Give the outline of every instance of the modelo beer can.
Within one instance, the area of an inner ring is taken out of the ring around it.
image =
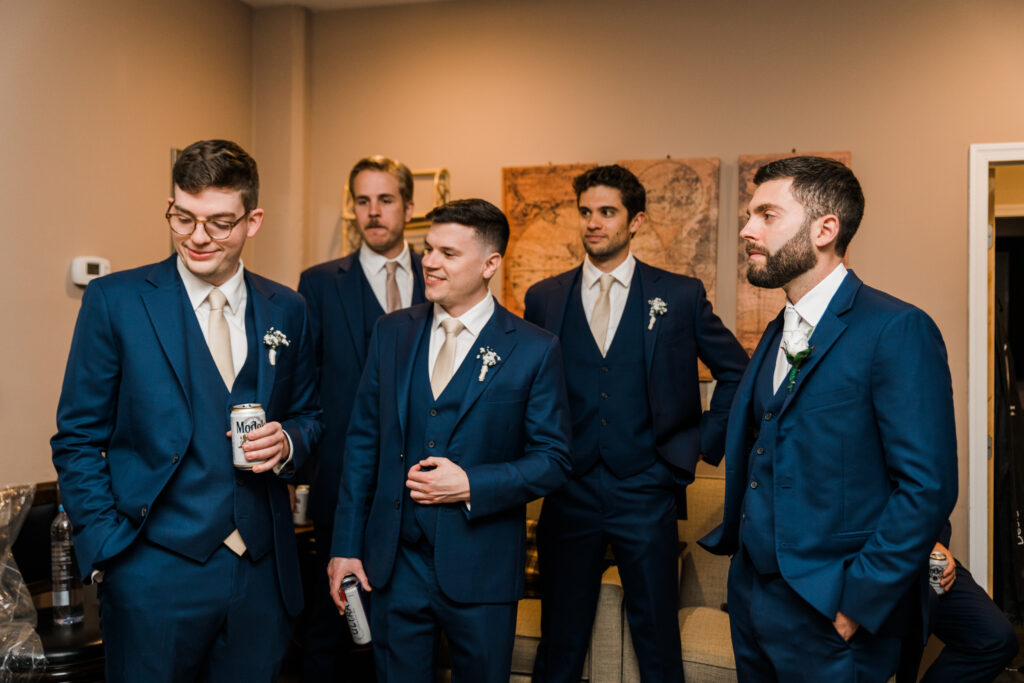
[[[304,484],[296,486],[295,493],[295,503],[293,515],[293,523],[296,525],[305,525],[309,523],[308,516],[308,505],[310,488],[309,485]]]
[[[941,585],[941,578],[943,573],[947,566],[947,560],[946,555],[940,552],[931,552],[929,559],[929,583],[934,591],[940,595],[946,591]]]
[[[354,575],[347,575],[342,581],[340,590],[342,599],[346,604],[345,617],[349,627],[353,642],[358,645],[367,645],[371,640],[370,627],[361,596],[358,578]]]
[[[247,461],[242,445],[246,442],[248,433],[265,425],[266,421],[265,413],[260,403],[249,403],[232,406],[230,415],[232,439],[233,463],[237,469],[251,469],[258,461]]]

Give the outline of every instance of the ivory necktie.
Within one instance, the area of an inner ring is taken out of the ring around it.
[[[434,398],[438,398],[452,377],[454,370],[454,363],[456,352],[456,337],[465,327],[462,322],[454,318],[446,318],[441,324],[445,333],[445,339],[439,351],[431,377],[431,387]]]
[[[614,277],[609,274],[602,274],[599,281],[600,291],[590,319],[590,328],[601,354],[605,356],[605,348],[610,316],[610,300],[609,293]]]
[[[210,307],[208,322],[208,345],[217,368],[226,386],[231,390],[235,376],[228,325],[224,313],[224,307],[226,303],[226,295],[218,288],[214,288],[207,297]]]
[[[787,303],[784,312],[784,325],[782,337],[783,342],[792,345],[795,339],[805,334],[809,326],[801,317],[793,305]],[[791,366],[785,355],[782,345],[780,343],[773,378],[773,389],[777,392],[789,373]]]
[[[230,392],[235,377],[229,331],[224,312],[226,297],[219,288],[214,288],[207,297],[210,307],[210,312],[208,320],[208,344],[215,363],[223,380]],[[246,546],[237,528],[222,542],[238,556],[242,556],[246,550]]]
[[[401,300],[396,277],[396,269],[399,264],[395,261],[387,261],[385,267],[387,272],[385,285],[386,291],[386,302],[387,308],[386,312],[390,313],[401,308]]]

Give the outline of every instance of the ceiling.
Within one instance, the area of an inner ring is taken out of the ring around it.
[[[246,4],[255,7],[263,7],[289,5],[306,7],[313,10],[328,10],[347,9],[364,7],[407,4],[427,2],[436,2],[442,0],[241,0]]]

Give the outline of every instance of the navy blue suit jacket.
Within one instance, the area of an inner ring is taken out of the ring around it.
[[[456,425],[444,449],[450,459],[466,471],[470,483],[471,509],[460,503],[439,506],[434,554],[436,574],[442,591],[453,600],[466,603],[511,602],[522,598],[524,587],[525,535],[525,502],[545,495],[565,482],[570,468],[569,420],[561,357],[557,338],[496,306],[492,317],[473,346],[493,348],[501,360],[478,382],[476,371],[460,407]],[[407,471],[416,463],[405,457],[408,410],[414,358],[422,337],[429,333],[433,304],[425,303],[384,316],[377,323],[350,422],[331,555],[360,558],[372,586],[385,587],[390,579],[398,546]],[[472,349],[463,362],[480,365]]]
[[[917,308],[863,284],[851,270],[845,278],[809,340],[814,349],[799,370],[794,387],[773,419],[779,421],[774,453],[774,507],[777,560],[786,583],[831,621],[839,610],[871,632],[876,632],[914,583],[956,500],[958,472],[951,380],[942,336],[930,317]],[[782,326],[782,313],[765,330],[738,390],[730,414],[726,447],[726,492],[724,522],[699,542],[713,553],[732,554],[738,550],[741,507],[748,482],[749,455],[761,417],[752,415],[754,384],[762,363],[774,362],[778,348],[771,344]]]
[[[311,267],[301,274],[298,290],[308,302],[318,376],[320,401],[323,410],[324,432],[314,452],[309,515],[315,522],[329,524],[333,522],[341,473],[346,433],[359,381],[365,365],[368,334],[364,309],[364,293],[370,286],[363,273],[357,251],[347,256]],[[424,292],[421,256],[411,251],[413,285],[412,304],[424,302]]]
[[[57,416],[58,431],[51,442],[63,500],[74,525],[77,558],[84,577],[130,546],[143,528],[148,512],[188,452],[195,418],[190,411],[183,297],[187,297],[173,256],[161,262],[93,280],[86,289],[73,337]],[[296,468],[302,464],[320,435],[312,347],[305,305],[301,297],[288,288],[246,271],[245,275],[258,334],[272,327],[285,333],[292,344],[278,349],[276,365],[271,365],[262,344],[257,373],[257,395],[269,421],[280,421],[293,442],[292,457]],[[294,614],[301,608],[301,592],[293,528],[286,486],[268,486],[269,506],[273,513],[276,560],[285,606]]]
[[[729,407],[748,360],[740,344],[714,313],[700,280],[652,267],[637,260],[636,266],[639,272],[642,301],[660,298],[667,304],[667,312],[656,319],[653,329],[649,327],[649,316],[644,316],[644,355],[647,371],[648,402],[651,408],[657,451],[666,461],[693,475],[699,454],[716,466],[722,458]],[[582,265],[535,284],[526,293],[524,318],[560,336],[571,293],[582,272]],[[708,366],[717,383],[708,411],[703,412],[699,391],[698,358]],[[561,339],[566,353],[574,353],[573,339]]]

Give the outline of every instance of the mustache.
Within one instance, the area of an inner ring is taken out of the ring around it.
[[[771,255],[766,249],[758,247],[754,245],[749,244],[744,248],[748,256],[755,253],[767,256]]]

